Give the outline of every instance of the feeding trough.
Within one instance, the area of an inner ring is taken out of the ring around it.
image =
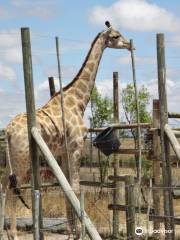
[[[113,127],[108,127],[99,134],[98,135],[93,141],[93,146],[97,147],[99,150],[107,156],[108,156],[118,150],[120,145],[120,142],[115,132]]]

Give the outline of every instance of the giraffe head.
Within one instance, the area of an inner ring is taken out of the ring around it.
[[[106,47],[110,48],[121,49],[126,49],[130,50],[130,42],[122,36],[122,34],[118,31],[112,28],[112,27],[109,21],[106,21],[105,24],[107,26],[107,30],[106,30],[103,32],[102,33],[105,38],[105,41]]]

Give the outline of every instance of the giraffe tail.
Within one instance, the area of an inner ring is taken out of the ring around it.
[[[11,174],[10,176],[9,174],[9,180],[10,184],[9,187],[11,189],[13,189],[13,193],[17,196],[27,209],[31,209],[30,208],[25,201],[21,195],[21,192],[19,188],[17,188],[17,179],[15,174]]]
[[[17,188],[17,180],[16,176],[13,172],[11,161],[10,154],[9,144],[10,140],[7,135],[7,132],[6,135],[5,139],[6,145],[6,157],[9,167],[10,171],[9,180],[9,184],[10,182],[9,187],[11,189],[13,189],[13,193],[17,196],[24,205],[26,208],[30,209],[30,208],[26,203],[22,196],[21,197],[21,192],[19,188]]]

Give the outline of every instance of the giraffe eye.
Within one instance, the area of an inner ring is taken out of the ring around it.
[[[120,37],[118,35],[113,37],[114,39],[118,39]]]

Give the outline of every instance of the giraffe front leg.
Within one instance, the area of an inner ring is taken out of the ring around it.
[[[72,188],[78,198],[80,193],[79,180],[79,173],[80,167],[79,160],[80,152],[79,150],[75,150],[70,156],[70,164],[71,172],[70,177],[71,175],[71,181],[67,180],[72,183],[71,184]],[[71,239],[79,239],[78,237],[79,235],[80,225],[78,225],[77,221],[77,217],[71,205],[70,205],[68,200],[66,200],[66,213],[68,221],[67,230],[69,234],[70,237],[71,235]],[[68,162],[64,159],[63,158],[62,165],[63,171],[66,177],[69,176]]]
[[[70,158],[71,162],[71,172],[72,184],[72,188],[78,198],[80,197],[80,162],[81,150],[82,148],[80,147],[78,148],[76,148],[76,149],[73,153]],[[75,234],[76,238],[74,239],[78,239],[80,238],[81,226],[80,222],[79,222],[78,218],[75,213],[75,211],[73,211],[74,215],[74,222],[73,222],[75,230]]]
[[[14,191],[9,191],[11,192],[10,197],[10,199],[12,203],[11,210],[11,214],[10,218],[11,218],[10,230],[10,234],[11,240],[18,240],[17,234],[16,221],[17,205],[17,196],[12,192]]]

